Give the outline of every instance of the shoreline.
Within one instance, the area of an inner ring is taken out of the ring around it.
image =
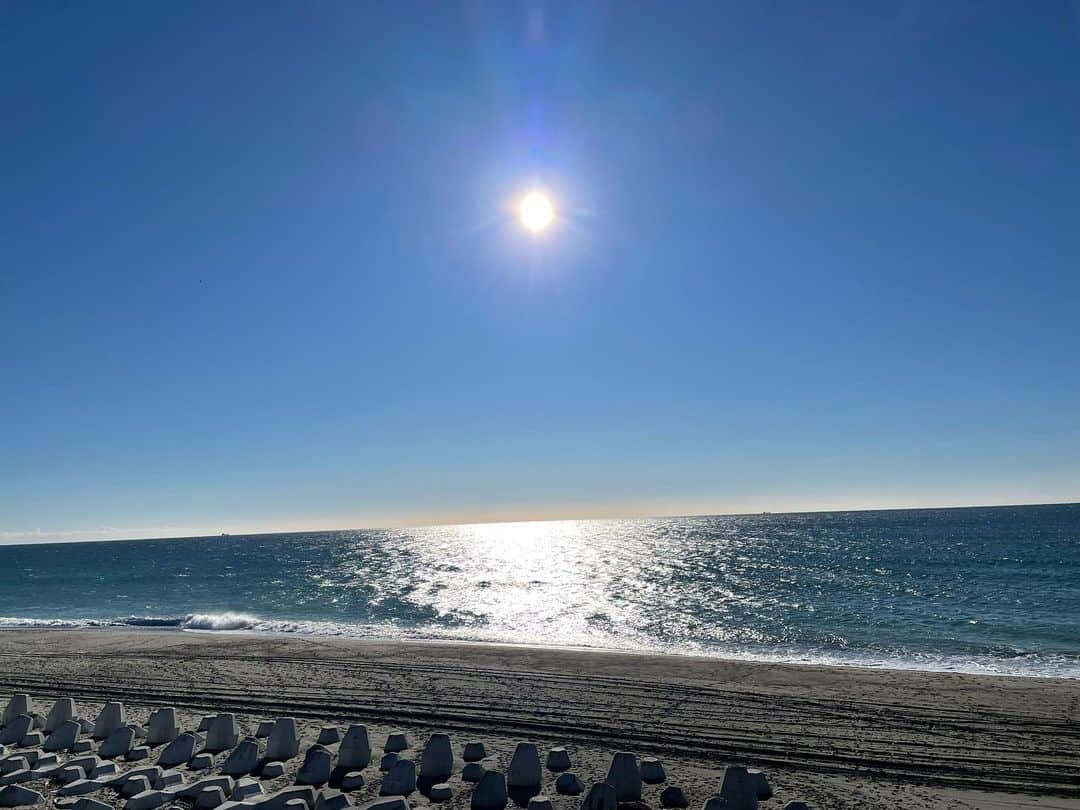
[[[409,644],[499,646],[512,648],[605,654],[686,658],[725,662],[815,668],[853,669],[857,670],[959,675],[994,678],[1010,678],[1073,682],[1080,682],[1080,673],[1065,675],[1029,671],[1005,672],[990,669],[960,668],[966,659],[958,659],[958,669],[913,664],[905,667],[902,660],[887,660],[877,663],[833,659],[825,661],[799,660],[781,656],[758,655],[732,656],[718,650],[715,654],[668,649],[622,648],[596,646],[585,646],[496,640],[398,636],[368,636],[247,628],[207,628],[153,623],[155,617],[132,617],[147,619],[147,624],[127,623],[121,618],[113,620],[85,619],[72,620],[27,619],[28,622],[97,622],[89,625],[56,624],[0,625],[0,634],[11,632],[149,632],[201,634],[211,637],[222,636],[260,638],[335,640],[346,642],[394,643]],[[268,620],[287,622],[295,622],[307,620]],[[1006,663],[1011,658],[992,659]]]
[[[264,633],[175,632],[171,629],[109,628],[105,631],[12,629],[0,633],[0,691],[73,696],[81,703],[118,699],[144,706],[167,705],[257,717],[285,715],[328,721],[355,721],[504,739],[541,740],[593,749],[598,763],[616,749],[657,756],[689,775],[713,773],[727,763],[765,768],[783,796],[803,795],[816,807],[863,806],[868,799],[912,806],[1080,808],[1080,682],[1072,680],[749,662],[700,657],[475,643],[272,636]],[[856,791],[862,798],[847,805],[844,791]]]

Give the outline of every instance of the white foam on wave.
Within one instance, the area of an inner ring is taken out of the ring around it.
[[[182,620],[169,618],[143,616],[139,617],[117,618],[112,619],[84,618],[75,619],[69,618],[0,617],[0,629],[11,628],[71,628],[136,627],[159,628],[180,626]]]
[[[0,628],[29,628],[40,627],[73,628],[95,626],[90,620],[58,619],[45,619],[14,617],[0,617]]]
[[[1056,678],[1080,680],[1080,657],[1067,655],[1027,653],[1010,657],[987,655],[959,655],[916,653],[883,653],[853,650],[841,652],[822,650],[803,650],[786,648],[774,651],[715,648],[696,652],[694,654],[740,661],[830,667],[852,667],[909,671],[1026,677]]]
[[[226,613],[189,614],[178,625],[184,629],[203,630],[232,630],[259,629],[260,620],[254,616],[242,613],[224,612]]]

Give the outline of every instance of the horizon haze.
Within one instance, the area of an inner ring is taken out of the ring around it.
[[[235,527],[222,532],[209,530],[200,532],[184,527],[165,527],[164,534],[142,534],[143,529],[119,530],[109,527],[93,530],[79,530],[53,535],[40,531],[17,533],[0,533],[0,546],[32,544],[207,539],[217,537],[253,537],[275,535],[362,532],[409,529],[461,528],[538,523],[576,523],[592,521],[608,522],[708,518],[734,518],[764,516],[822,515],[873,512],[901,512],[927,510],[961,510],[1016,509],[1080,505],[1080,501],[1058,501],[1041,503],[956,504],[920,505],[858,506],[847,508],[830,508],[716,512],[660,512],[611,514],[602,512],[564,516],[489,516],[469,521],[456,521],[449,519],[397,523],[390,521],[378,525],[322,526],[302,528],[244,529]]]

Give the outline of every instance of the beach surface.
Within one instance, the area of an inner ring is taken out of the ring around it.
[[[0,699],[24,691],[45,702],[61,694],[75,697],[84,716],[93,717],[106,699],[122,700],[140,723],[151,707],[175,705],[191,729],[203,713],[233,711],[249,733],[262,718],[296,716],[312,739],[322,724],[366,723],[377,751],[391,728],[405,730],[416,748],[434,731],[450,732],[457,754],[466,740],[484,740],[493,768],[505,769],[516,741],[566,746],[585,785],[603,778],[613,752],[623,750],[663,760],[669,785],[681,786],[695,809],[718,788],[723,767],[735,764],[765,769],[776,795],[762,806],[778,807],[799,798],[816,807],[1080,808],[1080,681],[755,663],[670,655],[651,655],[484,644],[402,642],[149,630],[9,630],[0,632]],[[545,784],[558,810],[577,810],[581,798],[559,795]],[[453,807],[467,807],[469,791],[456,774]],[[645,786],[644,802],[656,809],[662,786]],[[373,764],[364,790],[372,796],[378,791],[379,771]]]

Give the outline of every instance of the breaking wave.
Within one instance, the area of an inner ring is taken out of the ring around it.
[[[189,614],[181,622],[179,626],[185,629],[200,630],[234,630],[255,629],[260,621],[257,617],[241,613],[226,612],[218,614]]]
[[[145,628],[175,628],[187,630],[221,631],[236,630],[259,630],[277,632],[296,632],[289,627],[293,622],[265,622],[254,616],[242,613],[226,612],[188,614],[182,617],[135,616],[112,618],[55,619],[43,618],[0,617],[0,628],[72,628],[128,627]]]

